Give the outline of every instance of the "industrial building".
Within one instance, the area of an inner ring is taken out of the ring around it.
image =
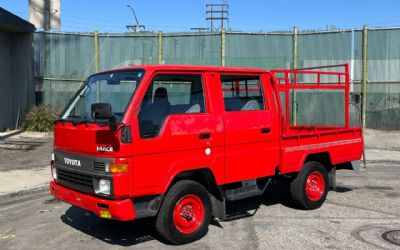
[[[0,7],[0,132],[9,129],[14,129],[20,126],[25,115],[34,103],[33,62],[33,33],[35,30],[35,26],[19,17]]]

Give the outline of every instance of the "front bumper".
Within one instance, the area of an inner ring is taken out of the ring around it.
[[[108,200],[81,193],[64,187],[58,184],[51,180],[50,185],[50,191],[53,196],[58,199],[78,207],[91,211],[100,217],[100,211],[109,211],[111,215],[111,219],[117,220],[124,221],[134,220],[136,217],[135,208],[133,203],[131,199],[115,200]]]

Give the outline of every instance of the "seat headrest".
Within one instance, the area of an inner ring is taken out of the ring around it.
[[[154,102],[163,101],[168,101],[168,98],[167,89],[163,87],[160,87],[156,89],[154,96]]]
[[[155,97],[167,97],[167,92],[166,88],[162,87],[160,87],[156,89],[155,93]]]

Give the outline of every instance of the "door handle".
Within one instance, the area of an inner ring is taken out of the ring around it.
[[[270,128],[262,128],[261,131],[261,133],[270,133]]]
[[[211,138],[211,134],[209,133],[200,133],[199,135],[199,139],[207,139]]]

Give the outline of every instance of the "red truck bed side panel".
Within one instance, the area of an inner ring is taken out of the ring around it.
[[[280,168],[281,173],[299,172],[307,156],[316,153],[328,152],[332,164],[338,164],[360,159],[363,151],[363,142],[361,129],[356,128],[354,129],[339,129],[306,135],[290,136],[285,136],[282,141],[282,160]]]

